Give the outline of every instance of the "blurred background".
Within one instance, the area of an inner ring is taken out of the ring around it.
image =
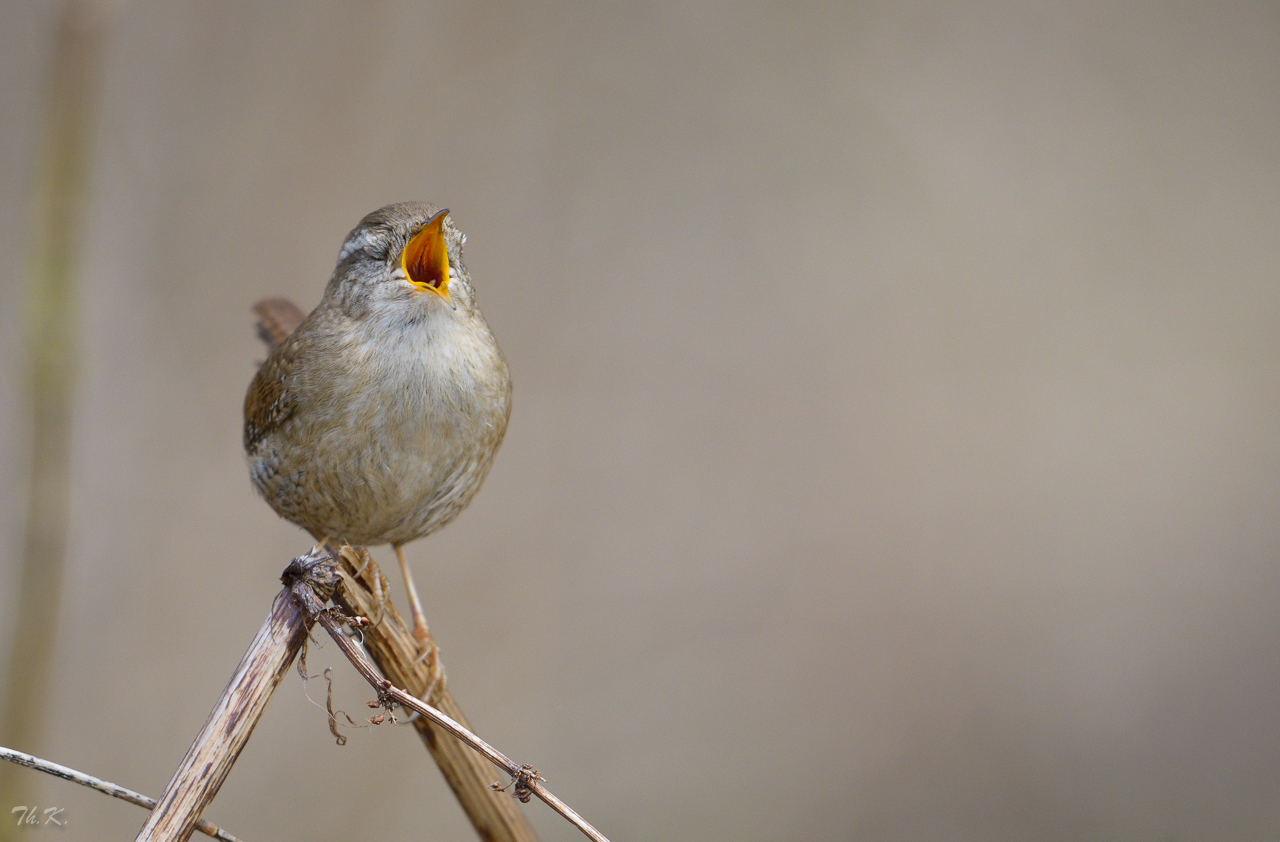
[[[456,524],[408,549],[456,696],[483,737],[549,778],[551,788],[614,839],[1265,840],[1280,835],[1280,15],[1276,3],[662,4],[114,1],[73,12],[57,1],[0,5],[0,652],[14,746],[158,796],[270,606],[282,568],[311,542],[253,494],[241,453],[242,395],[264,351],[252,331],[250,304],[271,293],[315,306],[346,234],[367,211],[416,198],[452,208],[485,313],[509,359],[517,388],[509,434],[485,488]],[[245,839],[475,838],[414,733],[389,727],[353,731],[340,748],[290,672],[207,817]],[[64,807],[66,840],[133,838],[143,811],[26,771],[0,803]],[[336,667],[335,704],[363,717],[367,689],[332,646],[311,650],[309,668]],[[23,570],[29,558],[56,604],[21,615]],[[526,808],[546,841],[580,837],[536,801]],[[70,185],[64,213],[48,200],[53,183]]]

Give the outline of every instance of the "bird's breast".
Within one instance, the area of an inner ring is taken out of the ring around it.
[[[280,514],[314,532],[361,544],[401,543],[427,534],[452,519],[479,489],[504,435],[510,410],[510,380],[506,363],[482,318],[382,322],[330,321],[315,325],[313,339],[281,382],[290,411],[288,420],[272,430],[251,455],[251,473],[260,491]]]

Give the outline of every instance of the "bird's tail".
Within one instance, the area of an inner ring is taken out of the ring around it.
[[[275,297],[261,300],[253,305],[253,311],[258,318],[257,329],[259,337],[271,349],[277,347],[292,333],[305,318],[305,314],[289,300],[284,298]]]

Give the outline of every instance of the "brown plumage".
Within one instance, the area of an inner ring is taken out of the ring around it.
[[[271,350],[281,344],[304,320],[306,314],[289,299],[273,297],[261,300],[253,306],[253,312],[258,316],[257,327],[259,337]]]
[[[446,525],[471,501],[487,474],[504,435],[510,411],[511,382],[506,362],[479,310],[462,256],[464,238],[443,212],[419,202],[389,206],[367,216],[348,236],[321,303],[306,317],[284,299],[269,299],[256,306],[262,338],[275,345],[246,393],[244,439],[253,484],[277,513],[323,539],[352,544],[393,544],[407,579],[416,622],[424,635],[426,629],[400,546]]]

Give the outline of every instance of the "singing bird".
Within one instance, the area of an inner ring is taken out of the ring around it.
[[[471,279],[462,259],[465,239],[448,214],[428,204],[413,202],[389,205],[366,216],[347,236],[320,304],[307,316],[285,299],[268,299],[256,305],[260,334],[272,349],[249,386],[244,405],[244,443],[252,484],[280,516],[310,531],[323,544],[392,545],[405,580],[418,641],[427,640],[427,626],[402,545],[431,533],[453,520],[477,493],[503,440],[510,414],[512,385],[507,363],[477,305]]]

